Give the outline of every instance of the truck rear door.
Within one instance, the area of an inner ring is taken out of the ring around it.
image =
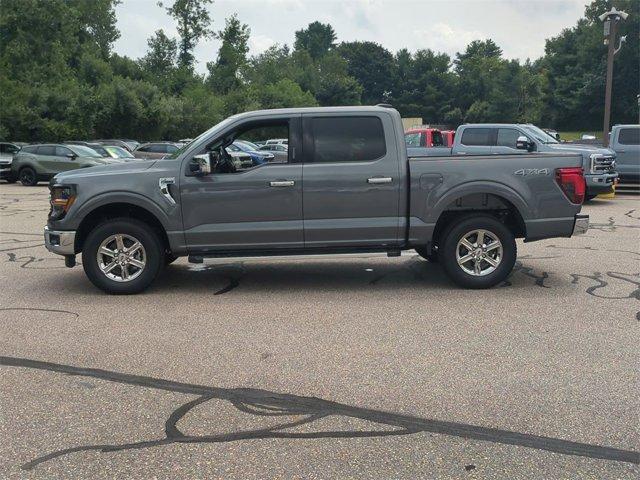
[[[640,126],[634,126],[630,127],[620,127],[616,133],[617,137],[613,142],[617,156],[616,161],[616,168],[621,178],[627,181],[640,181]]]
[[[401,178],[400,162],[394,125],[391,115],[381,112],[352,113],[303,114],[304,159],[303,172],[303,199],[304,241],[305,247],[383,246],[396,246],[399,242]]]
[[[497,130],[496,128],[486,127],[465,127],[460,136],[460,142],[453,148],[453,154],[464,155],[487,155],[492,153],[492,149],[495,145]]]

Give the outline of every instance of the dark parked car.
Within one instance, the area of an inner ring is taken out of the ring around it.
[[[137,158],[148,159],[158,159],[163,158],[168,155],[176,152],[181,148],[178,144],[170,142],[151,142],[149,143],[141,144],[133,151],[133,155]]]
[[[47,181],[58,173],[70,170],[114,163],[122,163],[122,160],[105,158],[93,150],[83,145],[43,144],[41,145],[29,145],[22,148],[14,157],[11,167],[11,177],[20,180],[23,185],[34,186],[40,181]]]

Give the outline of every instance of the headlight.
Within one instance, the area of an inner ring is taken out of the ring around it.
[[[49,220],[60,220],[64,217],[76,199],[76,193],[75,186],[54,185],[50,187],[50,201],[51,209],[49,213]]]

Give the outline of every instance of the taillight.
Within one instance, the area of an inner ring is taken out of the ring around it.
[[[562,168],[556,169],[556,181],[570,202],[577,204],[582,204],[584,200],[586,187],[585,181],[582,168],[576,167],[569,168]]]

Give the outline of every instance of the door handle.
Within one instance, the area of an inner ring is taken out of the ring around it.
[[[284,181],[270,181],[270,186],[273,187],[289,187],[294,186],[295,182],[291,180],[288,180]]]
[[[367,183],[372,184],[383,184],[392,183],[392,178],[390,177],[373,177],[367,179]]]

